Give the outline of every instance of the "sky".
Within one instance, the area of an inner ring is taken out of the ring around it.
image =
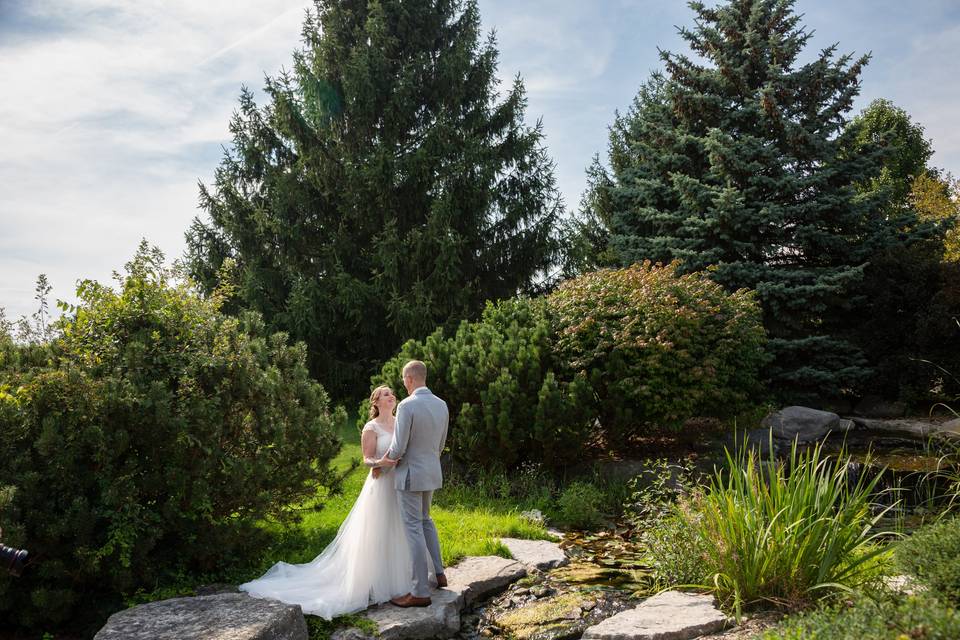
[[[170,260],[183,255],[185,230],[197,214],[198,181],[209,184],[229,138],[228,123],[244,84],[260,94],[264,77],[290,67],[293,50],[300,47],[300,29],[307,0],[0,0],[0,305],[11,318],[34,312],[34,281],[45,272],[53,285],[52,298],[73,301],[76,282],[87,277],[105,282],[130,259],[142,237],[162,249]],[[499,76],[507,83],[520,73],[528,93],[527,121],[542,119],[547,147],[555,161],[558,184],[568,208],[575,208],[585,187],[585,167],[606,149],[607,129],[617,110],[626,110],[641,83],[659,66],[658,49],[684,51],[675,27],[692,24],[692,13],[682,0],[479,0],[485,31],[496,30],[500,59]],[[960,50],[960,2],[953,0],[798,0],[797,8],[815,34],[809,53],[837,42],[841,52],[872,53],[855,112],[881,96],[892,100],[924,127],[935,148],[932,164],[960,175],[960,87],[953,66]]]

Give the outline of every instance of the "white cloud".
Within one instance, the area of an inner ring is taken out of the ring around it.
[[[0,203],[0,303],[13,317],[33,311],[33,282],[38,273],[46,272],[54,285],[54,297],[72,299],[74,281],[87,277],[106,280],[129,259],[142,236],[161,247],[172,259],[181,255],[183,234],[196,211],[198,178],[209,182],[218,159],[220,146],[229,142],[228,123],[242,84],[259,90],[263,77],[290,63],[291,52],[300,45],[300,29],[307,0],[227,1],[138,1],[86,0],[82,2],[34,2],[16,6],[21,18],[49,28],[0,44],[0,74],[5,98],[0,101],[0,184],[5,185]]]

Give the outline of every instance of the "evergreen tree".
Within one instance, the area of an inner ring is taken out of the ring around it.
[[[846,121],[867,56],[837,55],[835,45],[822,50],[814,60],[801,65],[799,58],[811,36],[793,10],[793,0],[731,0],[711,9],[701,2],[688,3],[696,15],[694,28],[679,30],[695,56],[660,52],[665,67],[642,87],[628,113],[617,116],[610,130],[609,168],[586,201],[597,204],[580,217],[609,222],[609,247],[621,262],[682,260],[684,271],[710,269],[715,279],[732,290],[744,287],[758,290],[775,358],[768,373],[784,397],[799,400],[836,393],[862,380],[869,373],[861,352],[847,339],[842,311],[857,304],[856,287],[875,248],[897,242],[909,220],[881,220],[874,214],[880,204],[878,192],[861,193],[854,187],[877,176],[883,150],[865,145],[858,154],[845,153],[858,130]]]
[[[195,220],[187,234],[189,271],[209,292],[221,284],[229,270],[236,305],[259,310],[274,326],[307,343],[312,370],[337,397],[358,392],[371,375],[407,339],[425,336],[439,325],[451,326],[482,311],[484,301],[539,292],[559,254],[557,223],[562,208],[540,126],[524,125],[525,93],[519,77],[502,97],[495,74],[498,54],[492,35],[482,42],[477,0],[317,0],[303,27],[304,48],[294,54],[294,70],[266,80],[267,106],[258,106],[245,88],[231,125],[233,144],[218,169],[212,191],[201,185],[201,203],[210,221]]]

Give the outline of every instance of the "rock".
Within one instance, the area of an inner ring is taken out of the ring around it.
[[[543,598],[551,595],[554,593],[553,590],[547,587],[539,587],[532,590],[533,595],[537,598]]]
[[[371,640],[375,637],[368,634],[362,630],[355,627],[336,629],[330,636],[330,640]]]
[[[508,548],[515,559],[526,566],[528,570],[537,569],[544,571],[565,565],[570,561],[557,543],[543,540],[525,540],[510,538],[502,538],[501,542]]]
[[[946,433],[951,433],[960,436],[960,418],[956,418],[949,421],[942,423],[940,427],[941,432]]]
[[[836,428],[836,432],[845,433],[852,430],[856,428],[854,421],[849,419],[840,419]]]
[[[583,599],[578,593],[560,595],[547,599],[533,602],[524,607],[506,612],[496,618],[495,623],[510,637],[520,640],[548,640],[552,638],[569,637],[577,633],[582,611],[580,605]]]
[[[495,556],[483,556],[479,557],[468,557],[454,567],[448,568],[445,572],[449,585],[447,590],[462,595],[465,607],[479,601],[502,591],[512,583],[526,575],[527,571],[523,564],[515,560],[506,559]]]
[[[518,596],[522,596],[530,594],[530,589],[525,587],[521,587],[514,590],[514,594]]]
[[[950,426],[952,421],[944,423],[914,419],[899,419],[895,420],[883,419],[875,419],[856,417],[852,419],[858,428],[871,431],[893,433],[921,439],[925,439],[935,435],[940,435],[953,439],[960,439],[960,430],[955,429]]]
[[[582,640],[686,640],[717,631],[730,623],[726,616],[713,606],[713,597],[674,591],[667,591],[650,598],[634,609],[617,614],[587,629],[582,636]]]
[[[906,416],[907,408],[904,403],[893,401],[888,401],[878,396],[872,395],[867,395],[855,406],[854,413],[859,416],[869,418],[900,418]]]
[[[200,586],[195,589],[195,596],[207,596],[225,593],[238,593],[240,592],[237,585],[222,583],[215,583],[213,584]]]
[[[555,527],[547,527],[547,533],[552,536],[558,540],[563,541],[565,534],[561,531]]]
[[[436,638],[450,638],[460,630],[460,612],[464,605],[463,596],[456,591],[444,589],[431,592],[432,605],[425,607],[400,608],[388,603],[367,610],[365,616],[378,625],[379,637],[383,640],[398,640],[403,639],[420,640]]]
[[[541,526],[545,524],[546,520],[542,512],[536,508],[531,510],[523,511],[520,514],[520,518],[524,520]]]
[[[142,604],[112,615],[102,629],[93,637],[97,640],[307,640],[309,634],[299,605],[288,605],[275,600],[254,598],[244,593],[228,593],[216,595],[170,599]]]
[[[883,581],[886,587],[892,591],[906,595],[915,595],[917,592],[926,590],[924,586],[917,583],[911,576],[903,575],[886,576]]]
[[[791,441],[795,439],[802,443],[818,440],[825,436],[829,431],[837,431],[840,421],[840,417],[834,413],[798,406],[790,406],[770,414],[764,418],[761,424],[768,429],[772,429],[774,438]]]

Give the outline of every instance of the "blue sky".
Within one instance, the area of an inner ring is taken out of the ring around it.
[[[72,300],[76,280],[89,277],[105,281],[129,259],[142,236],[174,258],[183,253],[183,232],[197,211],[197,181],[209,182],[229,136],[227,126],[242,84],[259,90],[265,77],[291,62],[307,0],[0,0],[0,305],[13,317],[33,312],[33,281],[41,271],[51,277],[54,298]],[[547,147],[557,163],[556,176],[568,207],[576,207],[585,184],[584,169],[606,147],[606,129],[617,109],[626,109],[641,82],[658,66],[657,48],[682,50],[675,26],[691,24],[691,13],[682,0],[479,0],[485,28],[496,30],[501,54],[500,75],[505,81],[520,73],[529,92],[528,121],[543,119]],[[865,74],[857,111],[878,96],[890,98],[924,126],[935,147],[934,164],[960,175],[960,87],[953,67],[960,51],[960,3],[955,0],[798,0],[797,7],[814,33],[814,48],[839,43],[841,51],[874,54]]]

